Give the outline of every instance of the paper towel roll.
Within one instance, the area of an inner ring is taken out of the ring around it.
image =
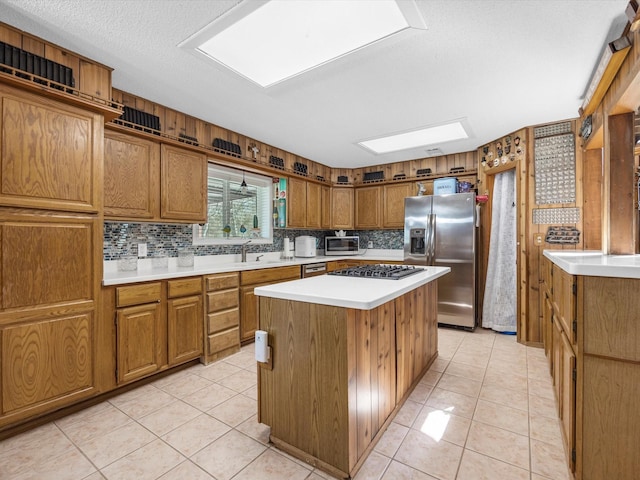
[[[290,257],[291,255],[291,247],[289,238],[284,238],[283,256],[286,257]]]

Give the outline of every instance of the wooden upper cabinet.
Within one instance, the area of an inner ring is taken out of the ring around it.
[[[0,205],[4,205],[67,211],[96,212],[102,207],[102,182],[103,120],[102,116],[50,99],[34,95],[0,85],[1,114],[0,119],[0,142],[2,146],[0,162]]]
[[[382,210],[383,214],[383,219],[382,226],[385,228],[404,228],[404,202],[405,198],[414,195],[414,187],[412,183],[397,184],[384,185],[383,190]]]
[[[342,229],[354,229],[354,189],[347,187],[335,187],[331,189],[331,228]]]
[[[142,219],[151,219],[159,217],[160,163],[160,144],[140,138],[106,130],[105,135],[104,160],[104,214],[108,217],[118,217]]]
[[[306,215],[306,228],[321,228],[322,224],[322,185],[310,182],[306,182],[307,190]]]
[[[307,181],[300,179],[291,177],[287,179],[287,226],[293,228],[305,228],[307,225]]]
[[[321,223],[320,227],[323,229],[331,229],[331,188],[327,186],[321,186]]]
[[[367,229],[380,228],[382,223],[381,220],[381,206],[382,186],[371,186],[369,187],[360,187],[355,190],[355,229]]]
[[[204,223],[207,219],[207,160],[204,154],[164,144],[161,147],[161,203],[160,215],[162,219],[181,222]]]

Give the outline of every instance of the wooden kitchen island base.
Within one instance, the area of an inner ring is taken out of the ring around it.
[[[437,356],[437,281],[431,281],[369,310],[319,304],[260,296],[260,329],[267,331],[272,354],[272,368],[258,368],[258,397],[259,421],[271,427],[271,441],[279,448],[335,476],[349,478],[355,474],[412,389]],[[359,280],[366,283],[377,280]]]

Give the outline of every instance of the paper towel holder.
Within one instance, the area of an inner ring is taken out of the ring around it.
[[[260,367],[265,369],[272,370],[273,366],[272,355],[272,348],[268,344],[268,332],[261,330],[257,330],[255,333],[255,341],[254,345],[255,351],[255,358],[257,363]]]

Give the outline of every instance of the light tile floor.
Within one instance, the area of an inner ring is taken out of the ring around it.
[[[322,472],[279,451],[268,443],[269,428],[256,422],[256,367],[253,357],[253,349],[250,345],[238,353],[208,366],[197,365],[118,396],[77,413],[0,442],[0,480],[79,480],[152,480],[259,480],[282,479],[318,480],[332,478]],[[410,480],[448,479],[467,480],[564,480],[570,478],[564,456],[553,391],[543,350],[517,344],[514,337],[479,329],[473,333],[441,328],[439,332],[439,357],[422,379],[364,464],[355,479]]]

